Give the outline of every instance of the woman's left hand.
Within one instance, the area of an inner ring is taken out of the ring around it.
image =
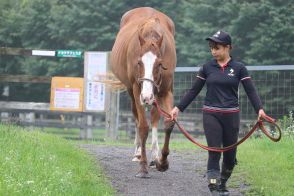
[[[260,109],[258,113],[258,121],[261,120],[262,116],[264,118],[267,116],[263,109]]]

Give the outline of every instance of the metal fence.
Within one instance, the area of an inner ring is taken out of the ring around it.
[[[263,103],[266,113],[276,119],[280,119],[289,114],[289,112],[294,110],[294,65],[277,65],[275,66],[248,66],[248,69]],[[83,114],[59,113],[49,111],[49,105],[41,111],[37,110],[30,110],[26,107],[21,110],[16,104],[12,103],[14,110],[8,109],[9,103],[2,102],[0,109],[0,121],[4,121],[8,116],[4,113],[10,113],[12,120],[17,122],[17,124],[28,126],[55,127],[71,128],[75,127],[81,130],[79,138],[92,138],[92,132],[87,130],[100,128],[103,129],[111,126],[110,120],[106,118],[108,111],[104,113]],[[115,102],[117,106],[112,112],[115,117],[112,123],[115,123],[113,132],[105,133],[105,135],[115,139],[121,139],[126,137],[130,138],[134,137],[135,126],[131,110],[131,102],[129,96],[126,91],[118,94],[114,92],[113,97],[120,97]],[[203,134],[202,117],[202,107],[206,91],[205,86],[202,91],[183,113],[179,117],[178,119],[183,126],[194,135]],[[175,104],[179,102],[182,97],[191,86],[196,77],[199,67],[180,67],[176,69],[174,84],[174,96]],[[248,124],[256,119],[256,115],[251,104],[248,99],[242,86],[240,86],[239,96],[241,115],[241,134],[248,129]],[[22,113],[35,113],[33,120],[27,120],[22,117]],[[59,119],[60,115],[64,116],[65,121]],[[160,121],[160,129],[163,127]],[[179,131],[175,128],[174,132]],[[52,115],[58,115],[53,117],[51,118]],[[1,116],[3,112],[5,115]]]
[[[271,65],[267,66],[249,66],[247,67],[252,78],[258,93],[262,101],[265,110],[267,114],[277,119],[280,119],[289,114],[289,112],[294,110],[294,65]],[[206,91],[206,86],[188,107],[184,113],[180,114],[179,119],[185,125],[193,131],[201,131],[202,127],[202,107]],[[178,103],[187,90],[191,87],[194,80],[199,69],[199,67],[178,67],[175,74],[174,89],[174,96],[175,104]],[[248,123],[254,121],[257,116],[240,82],[239,101],[241,113],[241,126],[244,128],[248,126]],[[126,91],[120,94],[120,113],[130,113],[131,104],[130,99]]]

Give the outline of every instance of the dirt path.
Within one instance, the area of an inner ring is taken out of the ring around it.
[[[139,168],[139,164],[136,162],[131,162],[134,149],[129,147],[119,147],[96,145],[87,144],[80,146],[85,149],[96,158],[103,168],[106,174],[110,179],[114,188],[117,190],[117,195],[128,196],[130,195],[135,196],[189,196],[195,195],[204,196],[209,196],[210,194],[208,190],[205,176],[206,161],[207,157],[206,152],[196,152],[196,150],[183,153],[182,151],[174,152],[176,151],[171,152],[169,156],[170,168],[165,172],[160,172],[153,168],[149,168],[149,173],[152,177],[148,179],[142,179],[134,177]],[[241,196],[240,189],[230,189],[231,196]]]

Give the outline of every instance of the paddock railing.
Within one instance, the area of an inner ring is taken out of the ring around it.
[[[48,127],[52,127],[66,129],[74,128],[79,129],[79,138],[84,139],[93,139],[93,130],[98,129],[105,129],[106,126],[110,127],[107,117],[109,111],[99,113],[79,112],[61,112],[49,110],[49,103],[8,102],[2,101],[0,104],[1,122],[7,122],[29,127],[34,126],[43,128]],[[280,119],[287,115],[294,110],[294,65],[274,65],[269,66],[247,66],[263,103],[266,113],[276,119]],[[105,133],[105,137],[110,137],[113,139],[120,139],[122,135],[130,138],[134,138],[135,129],[135,125],[131,110],[131,106],[130,99],[126,92],[121,92],[117,91],[113,93],[119,100],[115,99],[112,105],[116,107],[115,111],[110,111],[116,120],[112,121],[116,124],[110,126],[116,128],[111,132]],[[204,88],[194,101],[190,105],[183,114],[181,113],[178,120],[188,131],[195,135],[203,135],[202,114],[201,110],[206,89]],[[199,68],[197,67],[177,67],[174,80],[174,95],[175,103],[178,103],[181,98],[191,86]],[[246,132],[249,128],[251,122],[253,123],[256,118],[255,112],[242,87],[239,92],[241,115],[241,134]],[[162,120],[158,129],[162,130]],[[180,131],[175,127],[174,133]],[[25,77],[25,81],[30,80]],[[9,81],[12,82],[19,82],[17,81]]]
[[[268,65],[266,66],[247,66],[247,68],[263,104],[264,109],[267,114],[277,119],[281,119],[292,111],[294,110],[294,65]],[[183,124],[184,127],[192,132],[196,132],[203,133],[202,114],[202,108],[206,91],[206,86],[200,93],[192,103],[187,108],[184,113],[180,113],[179,118],[179,122]],[[180,100],[192,85],[198,71],[200,67],[177,67],[174,79],[174,101],[176,105]],[[239,98],[241,121],[240,133],[243,134],[249,130],[250,124],[253,124],[257,117],[252,105],[249,100],[241,84],[240,83]],[[119,109],[120,113],[130,112],[131,103],[126,91],[120,94],[120,107]]]
[[[105,115],[100,113],[78,112],[68,112],[54,111],[50,111],[49,103],[20,102],[10,102],[0,101],[0,121],[3,123],[12,124],[29,127],[34,127],[47,128],[49,127],[67,129],[79,129],[79,139],[93,139],[93,129],[105,129]]]

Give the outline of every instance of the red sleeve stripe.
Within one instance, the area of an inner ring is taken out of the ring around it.
[[[204,78],[199,76],[199,75],[195,76],[202,80],[207,80]]]
[[[252,77],[245,77],[240,80],[243,80],[250,79]]]

